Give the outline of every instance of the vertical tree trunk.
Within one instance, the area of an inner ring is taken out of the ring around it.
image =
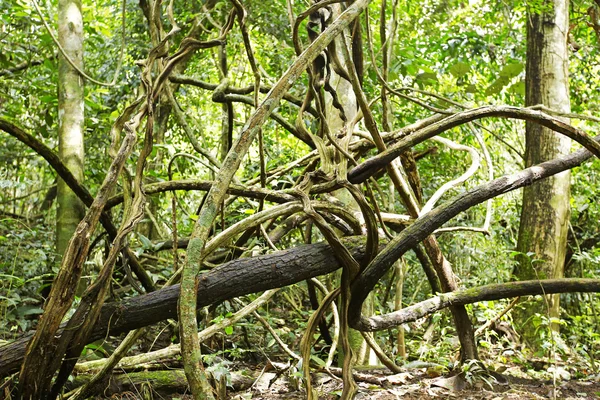
[[[332,70],[330,80],[331,86],[335,89],[339,102],[342,104],[347,121],[352,121],[358,110],[356,96],[350,83]],[[326,122],[333,136],[337,136],[341,131],[354,129],[353,125],[344,122],[340,117],[339,111],[333,106],[333,98],[327,93],[325,93],[325,108],[327,121]],[[369,358],[366,354],[371,350],[366,347],[366,343],[360,332],[348,327],[348,336],[349,342],[354,354],[356,365],[368,365]],[[357,203],[347,189],[339,189],[332,193],[361,223],[364,223],[362,214]],[[333,39],[336,43],[335,49],[339,60],[344,66],[348,66],[354,61],[345,57],[341,49],[344,44],[339,38]],[[368,315],[372,315],[373,301],[372,296],[370,295],[365,301],[364,313]],[[343,165],[343,169],[347,168],[348,164],[348,160],[344,158],[337,160]],[[338,357],[339,368],[343,366],[343,361],[344,357]],[[332,7],[337,16],[341,13],[340,9],[336,7]],[[343,353],[341,342],[337,345],[341,353]],[[347,150],[347,142],[340,145]],[[337,276],[341,279],[341,270]]]
[[[59,155],[64,164],[68,167],[77,179],[82,182],[84,177],[84,80],[62,55],[59,58],[58,84],[59,148]],[[59,0],[58,5],[58,39],[66,54],[79,68],[83,68],[83,26],[80,0]],[[62,256],[75,229],[85,213],[84,205],[59,177],[57,190],[56,248],[58,255]]]
[[[79,223],[85,215],[85,206],[62,179],[58,178],[57,184],[56,250],[59,257],[57,264],[61,266],[61,272],[55,280],[57,287],[52,291],[48,291],[48,300],[46,304],[46,311],[38,324],[38,331],[29,343],[19,378],[19,397],[26,400],[54,398],[50,390],[55,369],[50,364],[57,358],[53,351],[57,349],[56,336],[49,332],[56,332],[60,320],[73,300],[71,282],[60,277],[73,277],[75,284],[81,274],[77,266],[72,263],[61,264],[61,260]],[[64,164],[80,182],[84,181],[84,142],[83,138],[84,120],[84,79],[60,52],[58,75],[58,126],[59,146],[58,155]],[[82,5],[81,0],[58,0],[58,40],[65,54],[80,70],[83,66],[83,34]],[[62,359],[63,352],[57,355]],[[79,294],[85,289],[81,286]],[[52,341],[48,336],[54,336]]]
[[[523,255],[514,273],[520,279],[531,279],[558,278],[563,276],[569,215],[570,183],[570,172],[567,171],[523,189],[523,203],[517,248],[520,253],[534,253],[531,257]],[[568,0],[547,0],[541,13],[528,15],[527,38],[526,106],[541,104],[562,112],[570,112],[570,105],[568,79],[568,54],[567,42],[569,15]],[[537,124],[527,122],[526,128],[526,165],[530,166],[559,156],[569,152],[571,140]],[[545,301],[528,304],[518,319],[523,323],[534,313],[549,314]],[[550,317],[559,317],[559,295],[548,296]],[[530,323],[523,327],[524,338],[531,343],[536,331]]]

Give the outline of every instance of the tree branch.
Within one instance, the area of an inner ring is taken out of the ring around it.
[[[461,212],[486,200],[522,187],[530,185],[540,180],[577,166],[592,156],[589,151],[582,149],[567,156],[542,163],[531,167],[511,175],[507,175],[477,187],[454,198],[445,204],[420,217],[391,241],[375,258],[352,284],[352,300],[350,308],[350,322],[355,329],[364,330],[380,330],[376,321],[366,318],[361,315],[362,304],[372,289],[387,270],[407,251],[425,238],[438,228]],[[596,144],[600,137],[594,138]]]
[[[564,135],[576,141],[595,155],[600,158],[600,145],[584,132],[554,117],[539,111],[523,108],[508,106],[488,106],[457,113],[416,131],[408,136],[403,137],[400,141],[386,150],[359,165],[351,170],[348,175],[348,180],[353,183],[361,183],[389,164],[404,151],[430,138],[440,134],[450,129],[478,119],[489,117],[499,117],[525,120],[537,123]]]
[[[560,293],[583,292],[600,292],[600,279],[582,279],[564,278],[562,279],[555,279],[512,282],[482,286],[453,292],[444,293],[407,307],[401,310],[380,316],[374,316],[369,319],[378,330],[389,329],[405,323],[411,322],[445,308],[455,305],[465,305],[483,301],[498,300],[508,298],[532,295],[542,295]]]

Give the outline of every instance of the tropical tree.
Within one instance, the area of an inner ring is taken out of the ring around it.
[[[57,10],[58,20],[58,42],[63,50],[59,55],[58,78],[58,155],[63,163],[73,174],[76,179],[83,183],[84,177],[84,80],[80,73],[83,67],[83,21],[80,1],[59,1]],[[83,217],[85,212],[84,204],[60,177],[57,184],[56,251],[61,257],[79,222]]]
[[[453,365],[486,366],[480,359],[473,324],[489,316],[479,303],[529,295],[599,291],[600,280],[537,276],[510,283],[513,227],[518,223],[513,197],[503,195],[577,168],[586,169],[590,158],[600,155],[600,144],[587,133],[589,125],[574,126],[562,117],[567,110],[534,98],[535,86],[527,85],[528,104],[544,102],[544,108],[524,107],[523,69],[525,9],[504,4],[424,3],[357,0],[347,4],[325,1],[309,4],[230,1],[194,5],[145,1],[137,4],[105,2],[82,11],[90,59],[70,71],[76,75],[64,85],[52,60],[55,45],[40,16],[30,28],[47,54],[41,63],[19,60],[20,14],[33,15],[31,6],[19,3],[8,9],[9,43],[15,54],[0,74],[0,91],[11,94],[0,117],[0,130],[14,137],[8,150],[28,156],[27,167],[49,170],[30,161],[42,157],[52,170],[36,178],[47,186],[57,174],[87,208],[68,243],[44,307],[28,310],[41,318],[22,328],[0,350],[0,373],[5,376],[20,370],[18,385],[24,398],[55,398],[62,393],[79,358],[100,338],[128,333],[97,374],[73,396],[90,396],[127,352],[146,334],[145,328],[159,322],[174,343],[153,357],[181,355],[186,379],[195,398],[224,397],[225,383],[204,368],[210,358],[200,347],[220,328],[231,333],[238,320],[254,318],[273,336],[278,348],[298,363],[307,397],[318,398],[310,373],[318,366],[331,367],[337,354],[343,380],[342,398],[352,398],[358,389],[353,374],[358,334],[389,370],[398,371],[403,339],[397,328],[447,308],[451,321],[438,314],[458,337],[461,352]],[[61,115],[38,100],[43,84],[20,85],[17,74],[48,75],[58,86],[85,82],[87,160],[84,180],[66,163],[71,156],[54,151]],[[579,144],[583,150],[531,159],[543,145],[527,139],[528,164],[522,169],[519,121],[537,125]],[[268,302],[279,303],[285,298],[282,314],[295,333],[288,344],[257,311]],[[552,63],[535,56],[534,36],[530,27],[527,80]],[[40,195],[15,192],[4,195],[8,204],[29,207]],[[557,5],[531,12],[532,21],[543,26],[548,15],[565,16]],[[85,266],[92,266],[93,281],[79,297],[76,289]],[[1,251],[13,260],[23,259],[2,243],[17,243],[16,231],[0,238]],[[14,282],[25,282],[28,263],[23,261],[22,277],[6,262],[1,267]],[[508,313],[514,303],[499,303],[492,320]],[[317,326],[328,357],[323,361],[315,343]],[[421,338],[406,334],[408,358],[417,351],[409,345]],[[29,225],[31,219],[12,210],[8,216]],[[534,221],[520,226],[535,233],[544,226]],[[34,299],[38,293],[24,286],[6,293],[25,292]],[[31,119],[25,115],[25,97],[35,107]],[[26,236],[31,243],[44,235],[35,228]],[[435,353],[449,361],[454,346]],[[568,114],[573,121],[592,121],[587,115]],[[6,305],[6,314],[19,315],[19,308]],[[17,171],[32,180],[35,173],[24,168]],[[595,192],[587,182],[581,199]],[[567,99],[565,79],[556,84]],[[51,212],[43,211],[42,221],[53,221]],[[528,194],[541,203],[539,188]],[[45,252],[28,248],[30,258]],[[123,54],[123,75],[119,73],[119,54]],[[121,8],[121,21],[109,18]],[[52,16],[52,7],[38,13]],[[521,257],[532,250],[519,248]],[[581,114],[588,109],[581,99]]]
[[[517,250],[524,254],[515,272],[517,277],[522,280],[533,279],[558,278],[564,276],[564,271],[570,210],[570,172],[565,172],[524,189]],[[568,2],[543,2],[538,10],[534,7],[530,10],[527,33],[526,106],[543,106],[564,114],[570,113],[570,102],[568,76],[569,57],[568,52],[569,6]],[[568,154],[571,147],[571,140],[537,124],[526,123],[526,165],[530,166]],[[524,325],[524,335],[530,343],[536,335],[534,325],[526,323],[535,312],[546,316],[546,307],[550,309],[549,316],[554,319],[554,329],[558,328],[557,321],[560,315],[559,295],[548,296],[547,301],[529,302],[520,318],[520,323]]]

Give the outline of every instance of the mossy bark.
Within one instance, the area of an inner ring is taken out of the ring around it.
[[[523,202],[517,250],[522,253],[514,273],[519,280],[558,278],[563,277],[567,234],[570,211],[569,205],[570,193],[570,172],[566,171],[523,189]],[[564,0],[547,0],[543,12],[529,15],[527,29],[527,54],[526,105],[531,106],[541,104],[562,112],[570,112],[568,76],[568,60],[567,37],[569,26],[568,2]],[[526,122],[526,165],[531,166],[566,154],[570,151],[571,140],[535,123]],[[529,344],[536,347],[536,328],[527,320],[536,313],[555,318],[559,318],[559,295],[553,295],[544,300],[529,301],[515,314],[517,322],[521,324],[523,337]],[[553,329],[558,330],[558,325],[553,323]]]
[[[84,82],[82,77],[61,54],[59,58],[58,85],[58,113],[59,157],[80,183],[84,181]],[[58,39],[66,54],[78,67],[83,68],[83,25],[80,0],[60,0],[58,6]],[[75,193],[68,186],[63,180],[59,178],[57,188],[56,251],[59,256],[58,265],[78,224],[85,214],[85,206]]]

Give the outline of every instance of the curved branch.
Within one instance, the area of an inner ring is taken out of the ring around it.
[[[185,133],[190,143],[195,150],[206,158],[210,163],[209,168],[214,171],[217,168],[221,168],[221,163],[212,154],[209,150],[200,145],[192,129],[185,119],[185,114],[175,99],[173,92],[167,84],[166,89],[166,94],[172,107],[175,116],[178,123]]]
[[[222,164],[218,179],[207,194],[196,221],[188,247],[186,263],[183,269],[180,290],[179,312],[182,353],[186,375],[195,396],[202,396],[200,386],[204,378],[201,368],[200,346],[198,342],[197,327],[197,277],[200,267],[200,262],[204,256],[203,249],[216,216],[232,179],[255,138],[270,115],[279,104],[284,95],[299,78],[310,64],[329,44],[337,36],[368,6],[368,0],[356,0],[299,56],[273,87],[245,124],[236,141],[229,151]]]
[[[389,329],[405,323],[413,321],[448,307],[458,305],[464,305],[479,302],[531,295],[542,295],[560,293],[583,292],[600,292],[600,279],[584,279],[564,278],[557,279],[522,281],[487,285],[468,289],[445,293],[439,295],[407,307],[401,310],[384,315],[370,317],[371,324],[368,330],[378,330]]]
[[[350,321],[353,327],[360,330],[369,330],[378,329],[376,323],[371,319],[364,318],[361,314],[362,303],[379,280],[392,265],[398,259],[407,251],[428,236],[436,229],[463,211],[486,200],[522,187],[530,185],[540,180],[577,166],[592,156],[589,151],[582,149],[567,156],[542,163],[531,167],[511,175],[505,176],[479,186],[451,200],[447,203],[420,217],[410,226],[405,229],[386,246],[352,284],[352,299],[350,307]],[[600,136],[593,139],[596,141],[600,140]]]
[[[482,150],[486,161],[488,174],[490,180],[494,180],[494,166],[490,154],[483,138],[481,134],[474,128],[474,124],[470,123],[468,127],[478,142]],[[489,199],[487,203],[486,211],[486,215],[482,229],[489,233],[489,229],[491,224],[493,203],[493,200]]]
[[[348,175],[348,180],[353,183],[361,183],[373,175],[380,169],[385,167],[407,149],[430,138],[440,134],[450,129],[481,118],[492,117],[511,118],[535,122],[564,135],[576,141],[595,155],[600,158],[600,145],[584,132],[552,116],[539,111],[523,108],[508,106],[488,106],[457,113],[419,130],[390,147],[385,151],[373,157],[351,170]]]
[[[539,110],[551,115],[554,115],[567,118],[572,119],[586,120],[595,122],[600,123],[600,118],[588,115],[575,113],[568,113],[555,110],[548,107],[542,104],[531,106],[527,108],[534,110]]]
[[[29,147],[48,162],[61,178],[69,187],[82,201],[88,208],[93,202],[94,198],[87,188],[80,184],[71,172],[62,162],[57,154],[51,149],[39,140],[18,126],[3,118],[0,118],[0,129],[12,136]]]
[[[232,195],[257,199],[262,199],[276,203],[284,203],[296,200],[296,197],[286,193],[255,187],[246,187],[239,185],[231,184],[227,190],[227,193]],[[192,190],[209,191],[215,182],[210,181],[196,180],[177,180],[175,181],[168,181],[149,184],[144,186],[144,192],[149,195],[171,191],[182,190]],[[119,193],[109,199],[106,205],[105,210],[115,207],[123,202],[123,193]]]
[[[74,69],[86,80],[100,86],[110,87],[115,86],[116,81],[122,65],[124,44],[122,46],[119,59],[113,80],[112,82],[108,83],[99,81],[89,76],[71,59],[62,46],[46,20],[36,0],[32,0],[33,4],[48,33],[63,57],[70,65]],[[125,41],[125,3],[123,0],[122,15],[123,20],[122,23],[122,40]]]
[[[297,129],[280,114],[272,111],[270,117],[282,126],[286,130],[313,149],[316,147],[312,139],[302,131]],[[217,102],[238,102],[249,105],[255,107],[255,102],[253,98],[247,96],[235,94],[224,94],[223,96],[219,97]]]
[[[174,83],[191,85],[202,89],[214,91],[219,85],[217,84],[206,82],[189,76],[177,74],[172,74],[169,78],[170,81]],[[239,88],[229,86],[223,90],[225,94],[231,94],[246,95],[254,92],[254,85],[250,85],[245,87]],[[299,107],[302,107],[303,100],[296,97],[288,93],[283,95],[283,99]],[[271,90],[271,86],[261,85],[260,88],[260,92],[266,94]],[[317,112],[312,107],[305,110],[316,116],[318,116]]]
[[[12,75],[18,72],[23,71],[31,67],[43,64],[47,60],[57,59],[58,55],[56,52],[54,54],[43,59],[38,59],[25,61],[19,64],[7,68],[0,71],[0,77],[7,75]]]
[[[480,157],[476,150],[470,147],[462,145],[441,137],[434,137],[432,139],[449,147],[450,149],[464,151],[468,152],[471,156],[471,165],[467,170],[467,171],[457,178],[449,181],[444,184],[436,191],[422,208],[421,213],[425,214],[433,209],[438,200],[448,191],[452,188],[464,182],[475,174],[480,165]]]

